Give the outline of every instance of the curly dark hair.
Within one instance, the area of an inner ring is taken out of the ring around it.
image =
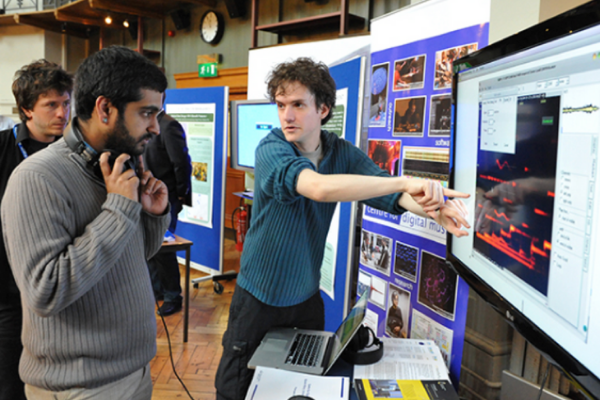
[[[99,96],[104,96],[115,106],[121,116],[128,103],[141,100],[142,96],[141,90],[145,89],[164,93],[167,86],[167,80],[164,74],[157,65],[142,55],[128,48],[120,46],[110,46],[99,51],[84,60],[78,69],[75,76],[75,90],[74,97],[77,117],[83,120],[89,120],[95,107],[96,101]]]
[[[37,102],[40,96],[48,93],[53,90],[61,95],[68,91],[70,96],[73,88],[73,77],[59,65],[44,59],[40,59],[22,67],[15,74],[12,85],[12,90],[18,107],[20,119],[25,123],[28,119],[24,110],[32,110]]]
[[[327,66],[321,62],[316,62],[310,58],[302,57],[292,61],[279,64],[271,71],[266,81],[268,94],[271,101],[274,102],[277,94],[284,93],[288,85],[295,82],[299,83],[306,87],[313,95],[315,100],[315,104],[318,110],[323,105],[327,106],[330,110],[327,116],[321,120],[322,126],[332,117],[336,99],[336,84],[330,74]]]

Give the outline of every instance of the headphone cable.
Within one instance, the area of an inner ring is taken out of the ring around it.
[[[159,313],[166,333],[168,344],[170,360],[173,372],[191,400],[195,400],[191,394],[186,386],[183,381],[178,374],[174,363],[171,342],[169,332],[163,315]],[[158,301],[155,297],[155,302],[158,310],[159,306]]]

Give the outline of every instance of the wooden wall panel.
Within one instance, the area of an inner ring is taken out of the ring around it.
[[[218,76],[213,78],[202,78],[198,77],[198,72],[193,72],[174,74],[174,77],[176,81],[176,88],[195,88],[204,87],[227,86],[229,87],[229,100],[242,100],[247,98],[248,74],[248,67],[240,67],[238,68],[222,69],[218,71]]]

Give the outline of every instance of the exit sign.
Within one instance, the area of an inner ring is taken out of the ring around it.
[[[216,77],[217,75],[217,63],[202,63],[204,64],[199,64],[199,77]]]

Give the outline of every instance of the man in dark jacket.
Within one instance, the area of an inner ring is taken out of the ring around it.
[[[159,119],[160,127],[160,135],[154,137],[148,145],[145,154],[145,164],[155,177],[167,185],[169,193],[169,201],[171,205],[171,222],[168,231],[175,233],[178,214],[184,205],[191,206],[191,175],[192,167],[187,145],[185,132],[180,123],[168,115],[162,114]],[[164,302],[158,310],[158,314],[165,316],[170,315],[181,310],[182,304],[179,265],[175,253],[171,252],[164,254],[157,254],[148,262],[155,295],[159,299],[163,298]]]
[[[4,195],[8,179],[15,168],[28,156],[44,148],[61,136],[69,120],[72,85],[72,76],[56,64],[42,59],[22,67],[15,75],[12,88],[18,108],[21,122],[13,128],[0,131],[0,201]],[[21,337],[22,314],[20,295],[10,268],[5,248],[4,241],[0,241],[0,399],[25,400],[24,384],[18,376],[18,367],[22,349]],[[0,220],[0,237],[2,233]]]

